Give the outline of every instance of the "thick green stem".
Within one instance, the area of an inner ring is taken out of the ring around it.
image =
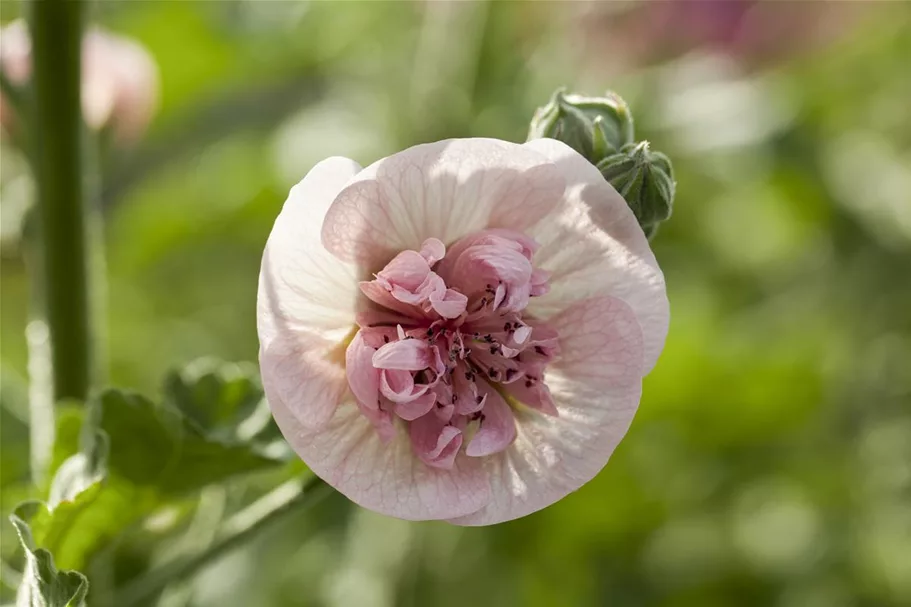
[[[45,296],[44,311],[50,334],[54,398],[87,398],[93,361],[91,352],[88,271],[88,252],[82,164],[83,149],[80,92],[81,68],[81,38],[85,3],[78,0],[35,0],[30,3],[34,94],[33,139],[34,166],[38,187],[41,238],[43,245],[43,289]]]
[[[203,568],[254,537],[263,529],[290,513],[302,508],[310,507],[331,493],[331,488],[314,475],[305,482],[294,480],[281,485],[225,522],[219,534],[211,544],[201,552],[176,558],[141,576],[116,593],[115,605],[138,605],[154,596],[167,586],[190,578]]]

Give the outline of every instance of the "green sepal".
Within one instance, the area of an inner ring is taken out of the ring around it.
[[[634,141],[634,128],[632,116],[626,102],[616,93],[608,92],[602,97],[590,97],[574,94],[567,94],[561,89],[555,92],[547,104],[537,110],[530,124],[528,139],[552,138],[563,142],[595,164]]]
[[[672,214],[675,184],[671,162],[664,154],[650,151],[648,141],[624,146],[618,153],[609,156],[596,165],[604,177],[625,199],[648,237],[652,237],[660,223],[668,219]]]

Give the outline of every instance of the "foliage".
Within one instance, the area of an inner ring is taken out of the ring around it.
[[[11,518],[19,531],[25,551],[25,576],[41,574],[41,592],[46,594],[62,583],[85,577],[75,572],[66,572],[58,584],[53,561],[68,569],[92,571],[92,563],[132,532],[137,524],[156,512],[170,513],[175,520],[162,531],[172,531],[179,519],[192,511],[185,500],[206,487],[224,483],[236,475],[273,469],[281,465],[281,461],[263,453],[256,443],[218,436],[233,427],[225,423],[201,425],[168,403],[157,404],[137,394],[110,389],[105,391],[86,408],[74,404],[60,410],[55,448],[56,473],[47,490],[47,503],[33,499],[17,506]],[[263,398],[256,379],[243,373],[241,367],[207,361],[208,374],[192,375],[201,364],[191,365],[190,371],[170,373],[168,399],[189,406],[188,394],[206,394],[206,405],[242,426],[247,420],[237,408],[245,402],[238,395],[258,404]],[[70,605],[56,599],[48,605]],[[221,384],[214,377],[231,379]],[[237,437],[236,428],[227,434]],[[87,590],[80,586],[80,598]]]
[[[162,85],[161,110],[147,138],[132,149],[99,151],[106,234],[108,292],[106,318],[110,381],[151,395],[165,387],[159,399],[114,390],[99,397],[95,427],[107,434],[110,454],[104,466],[98,433],[79,440],[89,408],[60,408],[54,464],[60,500],[28,483],[28,435],[18,383],[28,375],[25,329],[30,296],[17,225],[32,187],[17,152],[4,146],[0,177],[2,212],[2,381],[0,485],[5,516],[24,499],[59,502],[53,512],[37,507],[30,521],[37,554],[50,549],[57,567],[82,571],[91,581],[90,605],[111,605],[112,592],[185,549],[181,537],[205,548],[230,515],[282,481],[300,474],[263,410],[254,364],[191,362],[213,353],[228,360],[255,361],[255,288],[263,243],[289,188],[321,157],[345,153],[363,164],[419,141],[458,136],[490,136],[522,141],[534,110],[560,85],[594,94],[609,88],[621,92],[636,115],[636,133],[674,160],[675,211],[652,242],[667,279],[673,319],[666,351],[645,384],[643,401],[629,434],[603,472],[591,483],[547,511],[490,529],[459,529],[441,523],[409,524],[367,514],[334,497],[314,511],[292,517],[156,599],[167,605],[346,605],[710,607],[897,607],[911,602],[911,520],[908,507],[911,422],[911,215],[911,118],[907,111],[911,13],[907,3],[801,3],[807,10],[850,11],[821,47],[789,50],[776,62],[745,61],[708,42],[642,65],[601,24],[609,17],[577,13],[590,3],[243,2],[97,2],[97,21],[147,44],[158,61]],[[25,555],[7,524],[0,545],[8,569],[25,570]],[[636,29],[635,37],[663,49],[649,29]],[[12,19],[17,3],[2,2],[0,19]],[[0,602],[15,599],[5,587]]]
[[[88,591],[88,582],[84,575],[74,571],[58,571],[51,552],[44,548],[37,548],[37,544],[45,544],[48,535],[53,532],[55,525],[53,519],[58,517],[67,518],[66,512],[53,517],[42,502],[27,502],[18,507],[10,516],[10,520],[15,528],[25,553],[25,564],[16,598],[16,607],[82,607]],[[30,525],[30,521],[36,516],[43,520],[34,525]],[[41,534],[36,542],[36,530]]]

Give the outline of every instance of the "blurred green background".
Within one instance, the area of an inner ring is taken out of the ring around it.
[[[667,280],[673,318],[666,349],[650,377],[633,427],[603,472],[583,489],[542,512],[496,527],[466,530],[441,523],[407,523],[364,512],[335,495],[316,509],[296,514],[161,598],[159,605],[383,607],[434,606],[888,607],[911,604],[911,82],[911,3],[903,2],[247,2],[99,2],[92,13],[96,22],[146,44],[161,70],[160,110],[140,143],[99,154],[107,270],[105,345],[111,383],[156,395],[166,371],[208,354],[235,361],[256,361],[255,287],[263,244],[288,190],[321,158],[341,153],[366,164],[412,144],[449,137],[482,136],[524,141],[529,118],[559,85],[594,95],[610,87],[626,97],[637,119],[637,134],[674,159],[678,183],[674,215],[652,243]],[[2,439],[4,516],[22,493],[18,472],[27,460],[25,330],[29,297],[19,232],[35,189],[22,156],[5,141],[2,150]],[[164,552],[184,528],[169,529],[161,517],[149,519],[119,546],[117,569]],[[234,482],[227,508],[274,483],[275,474]],[[187,511],[213,498],[208,488],[185,501]],[[18,2],[2,1],[4,23],[20,14]]]

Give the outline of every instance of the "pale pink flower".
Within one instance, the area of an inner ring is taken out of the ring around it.
[[[626,203],[591,164],[564,144],[546,138],[521,145],[490,139],[463,139],[418,145],[363,168],[345,158],[330,158],[316,165],[292,190],[266,244],[259,284],[258,325],[262,377],[273,415],[288,441],[313,471],[356,503],[385,514],[413,520],[444,519],[463,525],[491,524],[531,514],[577,489],[599,472],[628,428],[640,399],[642,377],[653,367],[664,343],[669,320],[664,280],[647,241]]]
[[[158,73],[156,65],[147,50],[135,41],[106,31],[96,27],[86,32],[82,42],[82,111],[86,124],[95,131],[110,125],[118,139],[123,142],[135,141],[143,134],[155,111],[158,99]],[[13,84],[24,85],[30,80],[32,69],[30,35],[24,20],[15,20],[0,31],[0,66]],[[17,118],[11,114],[9,103],[0,96],[0,124],[10,132],[17,128]]]
[[[698,49],[730,55],[751,68],[767,67],[796,57],[806,52],[829,45],[851,32],[875,3],[855,2],[816,2],[749,0],[666,0],[629,3],[591,2],[574,2],[577,12],[575,24],[579,31],[574,33],[581,41],[582,57],[595,63],[617,64],[618,58],[625,64],[640,65],[672,59]]]

